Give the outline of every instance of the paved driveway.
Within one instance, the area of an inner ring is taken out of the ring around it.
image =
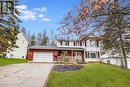
[[[54,64],[46,64],[38,63],[40,64],[36,63],[28,63],[26,64],[15,64],[7,66],[0,67],[0,87],[43,87],[51,70],[53,65]]]

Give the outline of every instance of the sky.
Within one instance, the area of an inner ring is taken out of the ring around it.
[[[21,13],[20,17],[18,17],[22,20],[21,27],[25,27],[28,31],[29,29],[31,33],[36,33],[36,34],[44,30],[45,28],[47,32],[49,32],[53,30],[55,32],[57,32],[57,28],[58,28],[61,26],[57,23],[60,22],[65,14],[67,14],[67,12],[79,4],[80,0],[19,0],[19,6],[17,6],[17,7]]]

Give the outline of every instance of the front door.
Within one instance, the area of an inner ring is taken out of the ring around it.
[[[75,52],[74,51],[73,56],[76,60],[82,60],[81,56],[81,52]]]

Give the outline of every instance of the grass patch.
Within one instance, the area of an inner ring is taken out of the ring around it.
[[[28,61],[25,59],[19,59],[13,58],[15,59],[11,58],[12,59],[4,58],[0,58],[0,66],[2,66],[12,64],[25,63]]]
[[[83,69],[78,71],[66,72],[55,72],[55,71],[50,74],[49,79],[47,85],[47,87],[130,87],[130,70],[124,69],[119,68],[121,67],[111,66],[113,65],[97,64],[88,64],[83,66],[85,66],[85,68]]]

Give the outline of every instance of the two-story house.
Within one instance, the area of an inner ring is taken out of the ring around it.
[[[12,51],[8,50],[7,49],[6,56],[8,58],[21,58],[19,59],[23,58],[26,59],[27,55],[27,48],[29,43],[27,38],[26,37],[23,32],[20,32],[17,36],[18,39],[16,41],[16,46],[17,44],[18,48],[13,48],[13,50]]]
[[[32,46],[28,48],[28,60],[35,62],[52,62],[56,61],[60,58],[62,59],[63,57],[67,57],[71,60],[77,60],[87,62],[95,61],[99,61],[100,59],[100,43],[101,39],[99,37],[93,36],[83,36],[78,40],[57,40],[56,42],[56,46]]]

